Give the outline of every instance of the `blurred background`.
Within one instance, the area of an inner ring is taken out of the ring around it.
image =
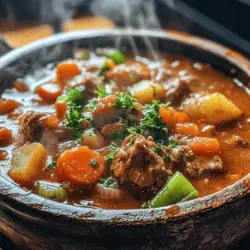
[[[61,31],[65,32],[83,29],[110,28],[115,27],[127,27],[157,29],[173,29],[179,31],[186,32],[205,37],[219,42],[238,51],[250,57],[250,36],[249,27],[250,0],[181,0],[86,0],[0,0],[0,32],[11,47],[18,47],[33,41]]]
[[[36,40],[46,37],[59,32],[68,32],[78,30],[82,30],[122,27],[129,28],[137,28],[171,30],[175,30],[179,32],[185,32],[204,37],[218,42],[236,50],[244,54],[245,56],[250,57],[250,34],[249,30],[250,20],[250,0],[141,0],[0,0],[0,38],[4,40],[11,48],[17,48]],[[0,250],[10,249],[14,250],[8,239],[3,238],[0,231]],[[250,249],[250,236],[244,239],[232,249]],[[4,51],[0,51],[0,54],[7,51],[6,46]]]

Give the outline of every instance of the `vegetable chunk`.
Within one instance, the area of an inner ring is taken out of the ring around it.
[[[182,107],[182,108],[185,112],[189,113],[192,118],[199,120],[204,120],[210,123],[215,125],[224,123],[238,118],[242,115],[242,111],[230,100],[220,93],[213,93],[213,94],[200,97],[193,98],[186,101]]]
[[[135,98],[138,99],[141,104],[148,104],[152,103],[152,100],[157,99],[164,99],[165,95],[166,94],[164,89],[160,84],[152,82],[153,81],[144,80],[136,84],[132,89],[132,93]]]
[[[38,178],[42,170],[45,165],[46,159],[46,153],[45,149],[43,145],[39,143],[33,143],[29,144],[26,144],[13,150],[12,153],[11,167],[8,174],[12,178],[16,181],[20,183],[28,183]]]
[[[104,157],[98,153],[92,150],[85,146],[81,146],[83,147],[78,147],[67,150],[58,158],[57,165],[58,174],[61,180],[67,180],[75,184],[85,185],[88,184],[93,184],[98,182],[105,169],[104,163]]]

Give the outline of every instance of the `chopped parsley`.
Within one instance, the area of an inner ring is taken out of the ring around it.
[[[98,102],[99,101],[95,98],[92,99],[88,101],[86,106],[85,107],[89,108],[91,111],[94,110],[94,109],[96,106]]]
[[[147,135],[151,135],[156,142],[167,145],[168,141],[168,130],[165,124],[162,120],[159,114],[159,110],[160,106],[159,102],[158,102],[154,100],[153,101],[151,105],[147,104],[143,106],[142,112],[144,116],[139,122],[140,134]]]
[[[118,107],[127,109],[130,108],[135,108],[138,103],[137,102],[135,98],[130,95],[132,94],[128,93],[117,93],[117,95],[116,93],[117,97],[116,101],[113,104],[114,107]]]
[[[120,117],[118,117],[119,123],[120,123],[124,126],[124,130],[120,131],[118,131],[114,133],[110,136],[110,140],[112,140],[118,143],[123,141],[124,138],[131,134],[137,134],[138,132],[136,126],[136,122],[134,120],[130,120],[124,119]]]
[[[105,157],[105,161],[110,163],[111,162],[114,160],[115,154],[118,147],[118,145],[116,143],[112,142],[109,147],[110,152]]]
[[[141,208],[145,209],[150,207],[150,206],[149,202],[144,202],[141,206]]]
[[[98,87],[97,85],[97,90],[96,91],[98,96],[102,98],[103,98],[109,95],[107,92],[106,88],[104,87],[106,86],[100,85]]]
[[[73,89],[68,88],[66,94],[59,97],[58,100],[68,102],[72,102],[79,105],[83,105],[85,102],[84,98],[82,97],[81,90],[77,88],[71,88]]]
[[[156,153],[161,153],[163,151],[161,147],[162,146],[157,146],[159,147],[153,147],[152,150]]]
[[[97,161],[95,161],[97,160],[93,158],[92,160],[91,158],[91,162],[90,160],[89,164],[92,168],[96,168],[100,166],[99,165]]]
[[[55,169],[57,167],[56,162],[52,162],[48,164],[47,164],[46,168],[51,169]]]
[[[99,183],[103,186],[105,187],[114,188],[118,188],[119,186],[117,180],[112,177],[110,177],[106,179],[101,179]]]
[[[82,136],[83,129],[81,124],[84,120],[91,124],[92,126],[93,122],[92,115],[89,113],[82,114],[81,111],[81,106],[76,105],[76,104],[71,102],[71,103],[68,104],[68,108],[66,114],[66,120],[64,121],[65,125],[73,130],[79,140]]]

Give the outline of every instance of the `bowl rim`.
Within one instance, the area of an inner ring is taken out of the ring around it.
[[[2,203],[9,202],[16,205],[20,204],[27,208],[39,213],[66,219],[90,223],[102,223],[120,225],[137,225],[144,224],[166,223],[172,220],[177,220],[213,210],[225,205],[236,201],[242,197],[250,195],[250,174],[233,184],[213,194],[182,203],[160,208],[138,209],[127,209],[121,210],[74,206],[49,200],[23,189],[0,173],[0,208]],[[242,55],[215,42],[202,38],[184,33],[170,30],[165,31],[149,30],[119,29],[107,29],[103,30],[80,31],[61,33],[52,36],[29,44],[23,47],[12,50],[0,58],[0,70],[14,61],[30,53],[46,47],[81,38],[105,37],[132,36],[143,36],[174,40],[179,43],[196,47],[214,54],[227,60],[244,72],[250,77],[250,62]]]

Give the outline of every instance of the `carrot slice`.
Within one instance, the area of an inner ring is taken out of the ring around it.
[[[105,169],[105,164],[104,157],[97,152],[94,151],[85,146],[78,147],[68,150],[64,151],[64,153],[58,158],[57,163],[57,171],[58,175],[61,180],[69,181],[75,184],[93,184],[98,182]]]
[[[184,112],[175,110],[176,109],[170,108],[169,108],[173,116],[175,123],[182,123],[189,122],[190,120],[190,118],[188,114]]]
[[[4,100],[0,99],[0,115],[7,114],[13,111],[18,107],[22,104],[18,102],[17,101],[11,100],[10,99]]]
[[[66,114],[67,110],[67,103],[64,101],[56,101],[55,106],[56,113],[59,118],[63,118]]]
[[[48,127],[53,128],[58,126],[60,122],[60,121],[56,115],[53,115],[49,116],[45,118],[42,120],[42,124],[44,127]]]
[[[202,137],[195,137],[188,140],[188,143],[195,154],[204,155],[210,155],[219,154],[221,151],[219,142],[216,138]]]
[[[57,75],[59,79],[61,79],[65,77],[72,77],[81,73],[81,71],[75,62],[71,61],[66,61],[59,63],[57,66]]]
[[[188,135],[197,136],[199,133],[200,132],[198,126],[196,124],[192,123],[177,123],[176,126],[175,132],[179,134]]]
[[[159,114],[164,123],[168,126],[169,129],[174,129],[175,125],[174,117],[173,117],[172,113],[169,109],[168,107],[161,106],[159,110]]]
[[[57,83],[46,83],[38,87],[37,88],[36,90],[39,96],[46,101],[50,103],[55,101],[58,97],[59,96],[62,94],[63,90],[59,84]]]
[[[13,87],[15,88],[20,92],[26,92],[30,89],[29,88],[25,82],[17,81],[15,83],[14,81]]]
[[[0,145],[2,146],[10,142],[12,138],[12,131],[4,127],[0,127]]]

